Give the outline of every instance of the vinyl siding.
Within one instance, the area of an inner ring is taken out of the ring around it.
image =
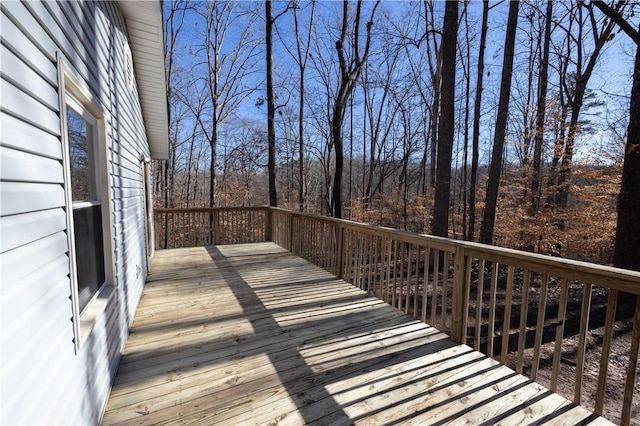
[[[1,365],[0,424],[96,424],[100,420],[146,276],[147,265],[141,156],[150,154],[137,90],[127,91],[123,71],[124,54],[122,48],[128,39],[125,22],[115,2],[1,2],[0,87],[0,280],[0,359]],[[107,306],[79,351],[75,352],[66,222],[57,59],[59,54],[107,114],[108,170],[115,270],[115,290]]]

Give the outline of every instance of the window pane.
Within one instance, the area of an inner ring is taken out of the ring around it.
[[[93,171],[95,162],[93,150],[92,135],[92,129],[90,124],[86,120],[70,107],[67,107],[67,125],[69,145],[70,163],[71,185],[72,199],[74,202],[99,200]]]

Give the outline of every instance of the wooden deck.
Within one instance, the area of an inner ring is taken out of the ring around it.
[[[157,251],[102,423],[107,424],[307,424],[330,425],[371,424],[474,424],[610,424],[593,414],[464,345],[454,344],[447,336],[385,304],[272,243],[251,244]]]

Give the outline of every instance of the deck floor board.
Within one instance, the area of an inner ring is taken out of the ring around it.
[[[273,244],[259,243],[216,247],[179,249],[157,252],[131,330],[103,419],[103,424],[314,424],[319,425],[444,424],[573,424],[589,420],[606,425],[602,419],[464,345],[455,344],[447,336]]]

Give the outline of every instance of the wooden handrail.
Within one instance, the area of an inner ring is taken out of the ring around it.
[[[550,274],[556,275],[582,281],[586,281],[640,296],[640,272],[580,261],[539,254],[495,246],[434,236],[345,220],[297,212],[293,212],[279,208],[269,208],[274,211],[278,211],[298,217],[305,217],[327,223],[331,223],[344,228],[401,240],[407,243],[422,244],[444,251],[455,252],[457,248],[462,248],[466,255],[491,261],[532,270],[542,267]]]
[[[540,380],[541,359],[550,348],[542,349],[543,345],[553,345],[549,386],[554,391],[560,378],[560,362],[568,317],[567,306],[570,289],[583,295],[579,318],[577,354],[573,392],[568,397],[581,404],[591,305],[594,286],[605,288],[609,296],[606,306],[606,318],[595,404],[593,408],[598,415],[603,413],[608,361],[614,329],[617,293],[622,292],[640,295],[640,272],[633,271],[470,242],[449,239],[338,219],[268,207],[218,207],[194,209],[156,209],[156,220],[164,219],[165,230],[175,218],[174,228],[182,223],[190,227],[180,234],[185,241],[173,238],[171,242],[203,244],[193,233],[213,236],[203,243],[232,243],[269,240],[329,271],[397,308],[451,335],[454,341],[470,344],[509,365],[509,353],[516,352],[510,365],[520,373],[524,372],[526,363],[532,380]],[[628,424],[638,362],[638,347],[640,343],[640,297],[637,298],[621,418],[622,424]],[[547,317],[550,303],[557,305],[555,321]],[[553,341],[542,330],[552,326]],[[512,336],[518,341],[516,346],[509,341]],[[517,320],[518,326],[512,327],[512,317]],[[526,340],[527,333],[535,335],[533,339]],[[534,343],[527,349],[526,341]],[[528,323],[530,310],[533,321]],[[477,292],[471,297],[472,288]]]

